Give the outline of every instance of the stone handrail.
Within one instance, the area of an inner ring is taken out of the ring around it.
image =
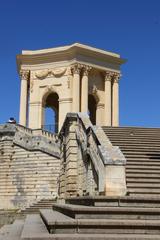
[[[111,166],[116,165],[122,166],[126,164],[126,160],[124,156],[120,150],[118,146],[113,146],[108,138],[105,134],[102,128],[97,126],[93,126],[87,114],[79,113],[68,113],[65,120],[62,128],[60,132],[60,136],[64,136],[65,128],[66,124],[70,122],[74,119],[74,122],[75,120],[77,125],[76,128],[76,136],[84,155],[88,153],[90,157],[93,165],[98,176],[98,181],[99,185],[98,188],[99,192],[104,192],[106,187],[106,166],[111,165]]]
[[[100,144],[98,139],[91,125],[90,126],[89,118],[81,114],[78,114],[77,118],[78,120],[78,127],[76,131],[76,135],[77,139],[81,145],[82,150],[84,154],[88,154],[90,157],[94,166],[94,167],[99,179],[99,187],[98,185],[99,192],[103,192],[104,191],[105,183],[105,172],[103,160],[100,156],[98,147]]]

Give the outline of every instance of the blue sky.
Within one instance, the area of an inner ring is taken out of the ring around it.
[[[110,1],[106,0],[82,0],[78,1],[72,0],[26,0],[1,0],[0,5],[0,79],[1,83],[0,100],[0,122],[4,123],[11,115],[18,119],[19,111],[19,96],[20,82],[16,68],[16,54],[20,53],[23,49],[39,49],[46,48],[78,42],[118,53],[129,61],[122,67],[122,72],[123,76],[120,82],[120,125],[145,126],[160,127],[160,27],[160,0],[114,0]]]

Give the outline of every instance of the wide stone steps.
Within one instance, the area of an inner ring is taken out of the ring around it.
[[[105,197],[101,196],[93,197],[86,196],[84,197],[80,197],[70,198],[66,200],[66,204],[53,203],[53,208],[40,209],[40,214],[29,214],[21,223],[15,222],[6,229],[6,236],[2,235],[2,231],[0,229],[0,239],[7,240],[71,240],[75,239],[80,240],[92,240],[96,239],[105,240],[115,240],[119,239],[128,240],[146,240],[144,239],[153,240],[160,239],[160,197],[155,197],[149,198],[133,196],[115,197]],[[43,200],[42,202],[46,203],[48,200]]]
[[[20,211],[22,212],[20,213],[26,214],[39,213],[39,209],[41,208],[45,209],[52,208],[53,203],[57,202],[56,201],[56,199],[41,199],[41,200],[24,209]]]
[[[78,205],[66,204],[53,204],[53,210],[60,212],[66,215],[75,219],[141,219],[145,220],[150,219],[155,220],[155,219],[159,220],[160,218],[160,208],[156,208],[127,207],[98,207],[92,206],[88,208],[87,206]]]
[[[91,219],[74,219],[56,211],[48,210],[40,210],[41,216],[43,220],[46,225],[49,232],[50,233],[54,234],[63,232],[64,233],[80,233],[78,234],[98,233],[98,232],[103,234],[114,233],[112,232],[119,234],[121,233],[125,234],[130,233],[134,234],[132,233],[150,234],[148,233],[159,234],[160,232],[160,221],[158,220],[134,220],[116,219],[95,219],[97,218]]]
[[[144,195],[146,196],[155,195],[155,194],[159,195],[160,189],[160,129],[156,128],[150,128],[128,127],[103,127],[104,131],[114,146],[118,146],[125,156],[127,161],[126,166],[126,176],[127,188],[128,194],[136,196]]]

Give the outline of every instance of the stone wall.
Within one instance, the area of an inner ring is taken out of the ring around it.
[[[51,136],[46,137],[41,135],[37,135],[28,129],[23,129],[19,125],[6,125],[0,126],[0,209],[23,208],[41,199],[46,198],[54,198],[57,196],[58,188],[57,182],[59,175],[60,160],[59,159],[59,146]]]

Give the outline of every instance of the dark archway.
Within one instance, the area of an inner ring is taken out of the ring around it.
[[[89,94],[88,99],[88,106],[89,116],[91,121],[93,125],[96,125],[96,115],[97,103],[95,97],[93,95]]]
[[[59,109],[59,97],[57,93],[53,92],[49,94],[44,101],[44,122],[42,128],[51,132],[57,133],[58,131],[58,127]]]

